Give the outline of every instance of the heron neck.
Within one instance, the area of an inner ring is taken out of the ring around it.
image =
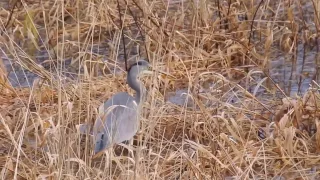
[[[134,90],[136,91],[136,94],[135,99],[137,103],[141,103],[140,102],[145,100],[144,98],[146,91],[145,87],[144,86],[137,78],[137,76],[133,77],[128,77],[127,81],[129,86]]]
[[[138,90],[136,90],[136,97],[135,98],[137,103],[139,104],[139,103],[144,101],[145,99],[145,95],[146,91],[144,85],[143,87],[142,83],[140,83],[141,85],[138,92]]]

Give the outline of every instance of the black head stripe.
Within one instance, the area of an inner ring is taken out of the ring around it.
[[[140,61],[136,62],[130,66],[129,70],[128,68],[128,73],[130,71],[132,67],[137,66],[137,65],[140,66],[144,65],[146,62],[147,61]]]
[[[138,63],[135,63],[133,64],[129,67],[128,72],[130,72],[131,68],[138,65]]]
[[[135,64],[138,65],[143,65],[144,61],[139,61]]]

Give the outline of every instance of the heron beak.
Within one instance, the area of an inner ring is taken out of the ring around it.
[[[148,75],[153,75],[154,73],[154,72],[149,70],[145,70],[144,72],[143,70],[143,74]]]
[[[175,79],[177,78],[172,75],[168,73],[161,70],[155,70],[161,74],[165,75],[171,78]]]
[[[155,74],[157,72],[164,75],[168,76],[174,79],[175,79],[177,78],[172,75],[168,73],[161,70],[156,69],[154,68],[150,65],[149,67],[148,74]]]
[[[151,66],[150,67],[149,65],[148,70],[145,70],[141,73],[144,75],[152,75],[158,73],[162,74],[169,77],[173,79],[175,79],[177,78],[172,75],[168,73],[161,70],[156,69]]]

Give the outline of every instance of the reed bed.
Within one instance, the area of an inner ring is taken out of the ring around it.
[[[320,171],[320,132],[319,55],[320,3],[316,1],[232,1],[192,1],[186,0],[172,1],[110,0],[93,1],[89,0],[39,1],[5,1],[0,11],[1,32],[0,41],[1,52],[0,67],[0,162],[2,179],[215,179],[270,179],[278,177],[289,179],[318,179]],[[156,70],[165,71],[173,77],[157,74],[143,80],[149,92],[141,114],[140,130],[134,138],[133,145],[116,145],[99,158],[93,159],[92,139],[86,135],[80,135],[76,125],[83,123],[94,124],[100,104],[117,92],[126,91],[133,93],[126,83],[124,56],[131,63],[138,58],[148,59]],[[272,74],[272,63],[280,58],[285,59],[285,65],[291,67],[288,81],[282,81],[280,76]],[[37,79],[27,82],[28,87],[23,87],[20,81],[14,86],[9,75],[21,78],[34,73]],[[303,63],[310,53],[314,53],[314,64],[311,70],[298,67],[302,55]],[[178,104],[167,100],[181,88],[187,92],[182,97],[184,104]],[[301,85],[309,79],[310,87],[302,92]],[[293,95],[291,87],[298,84],[297,94]],[[124,50],[122,35],[126,45]]]

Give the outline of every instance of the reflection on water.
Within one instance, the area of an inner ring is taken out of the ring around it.
[[[315,51],[317,50],[304,51],[304,47],[301,43],[298,47],[298,53],[296,65],[290,59],[286,59],[285,55],[280,55],[276,57],[271,62],[270,75],[287,93],[290,89],[290,96],[294,96],[295,93],[302,94],[309,88],[312,80],[319,82],[319,77],[320,75],[318,71],[317,73],[317,69],[320,65],[319,56],[320,54]]]

